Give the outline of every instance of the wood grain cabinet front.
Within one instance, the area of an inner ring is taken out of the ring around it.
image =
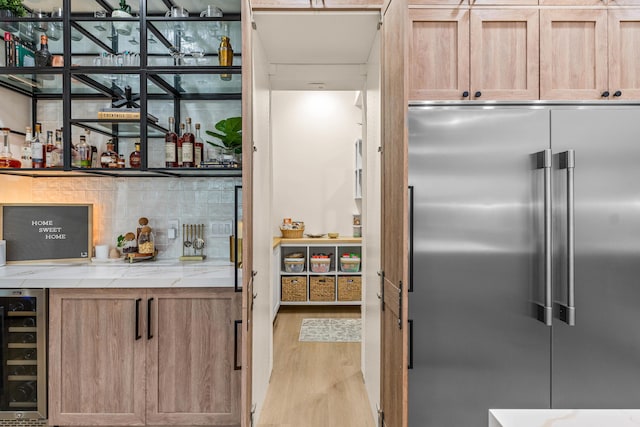
[[[473,9],[458,8],[454,9],[409,9],[410,24],[409,63],[410,100],[516,100],[537,99],[539,95],[539,71],[538,67],[539,53],[539,11],[535,8],[483,8]]]
[[[384,0],[251,0],[251,8],[260,10],[273,9],[292,9],[296,10],[311,9],[381,9]]]
[[[608,88],[607,61],[607,11],[603,9],[546,9],[541,11],[540,26],[540,95],[541,99],[586,100],[600,99]]]
[[[240,426],[240,352],[236,319],[240,317],[239,295],[231,289],[211,288],[183,288],[175,289],[73,290],[69,289],[52,289],[50,293],[50,369],[49,388],[50,410],[49,422],[53,425],[187,425]]]
[[[637,53],[640,49],[640,9],[611,7],[606,8],[586,9],[575,8],[549,9],[541,10],[540,25],[540,98],[546,100],[621,100],[640,99],[640,58]]]
[[[636,100],[640,99],[640,56],[637,52],[640,52],[640,9],[619,9],[609,8],[608,13],[608,69],[609,83],[608,87],[609,99],[614,99]]]
[[[469,94],[469,10],[461,8],[457,9],[409,9],[409,100],[454,100],[467,99]]]

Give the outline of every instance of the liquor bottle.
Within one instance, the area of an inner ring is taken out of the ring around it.
[[[37,67],[42,67],[51,66],[52,59],[52,55],[48,48],[48,37],[44,34],[40,35],[41,45],[40,50],[35,52],[35,63]]]
[[[33,138],[31,142],[31,148],[32,168],[45,168],[46,164],[45,163],[45,145],[42,140],[41,131],[41,124],[37,123],[35,126],[35,133]]]
[[[201,137],[200,130],[201,126],[200,123],[196,123],[195,126],[196,131],[194,147],[195,153],[195,167],[200,167],[201,163],[204,159],[204,145],[203,141]]]
[[[222,36],[220,45],[218,50],[219,66],[233,66],[233,50],[228,36]],[[232,74],[221,74],[220,77],[222,81],[228,81],[232,79]]]
[[[101,155],[100,159],[100,163],[102,168],[118,168],[118,162],[119,156],[115,149],[115,145],[112,139],[109,139],[106,144],[106,150]]]
[[[135,150],[130,154],[129,159],[130,168],[140,168],[141,166],[140,142],[141,141],[137,140],[136,139],[135,144]]]
[[[75,146],[78,152],[79,160],[79,168],[91,168],[91,161],[92,151],[91,146],[87,143],[85,135],[80,135],[80,142]]]
[[[30,126],[26,126],[25,137],[23,144],[21,148],[21,160],[23,168],[29,168],[31,165],[31,150],[32,130]]]
[[[0,152],[0,168],[21,168],[21,162],[13,157],[9,146],[8,139],[10,128],[2,128],[1,131],[3,138],[3,143],[2,152]]]
[[[191,127],[191,118],[187,116],[186,121],[186,130],[182,137],[183,141],[182,146],[182,154],[183,167],[187,167],[192,168],[196,164],[194,163],[195,159],[194,152],[195,136],[192,132]]]
[[[177,142],[178,163],[178,167],[183,167],[183,150],[182,145],[183,145],[185,129],[185,125],[184,123],[180,123],[180,131]]]
[[[11,67],[16,66],[16,58],[15,41],[13,38],[13,34],[9,32],[5,32],[4,35],[6,62],[6,66]]]
[[[117,168],[123,169],[127,167],[126,166],[125,159],[123,154],[119,154],[119,156],[117,162]]]
[[[168,131],[165,136],[165,167],[170,168],[174,168],[178,166],[178,158],[177,147],[178,137],[174,130],[175,126],[175,122],[173,117],[169,117],[169,124]]]
[[[55,149],[54,151],[57,155],[53,157],[56,161],[55,166],[62,167],[64,162],[63,148],[62,135],[62,128],[60,129],[56,129],[55,136]]]
[[[45,155],[45,164],[47,168],[57,167],[57,165],[59,154],[55,152],[55,145],[53,139],[53,132],[48,130],[46,134]]]

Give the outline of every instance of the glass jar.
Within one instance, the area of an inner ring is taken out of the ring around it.
[[[124,236],[124,240],[122,246],[122,252],[125,254],[133,253],[137,253],[138,251],[138,245],[136,237],[134,233],[130,232],[129,232]]]
[[[138,253],[146,255],[152,255],[155,253],[154,236],[152,229],[148,226],[143,226],[140,232],[138,239]]]

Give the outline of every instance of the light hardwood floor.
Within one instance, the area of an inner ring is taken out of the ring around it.
[[[356,307],[282,307],[276,319],[274,333],[274,367],[258,427],[373,427],[374,423],[360,368],[361,362],[361,343],[298,342],[302,318],[340,317],[360,317],[360,309]]]

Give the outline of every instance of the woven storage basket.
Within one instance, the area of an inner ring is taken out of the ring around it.
[[[335,277],[319,276],[315,277],[311,275],[309,288],[310,298],[309,296],[310,301],[335,301]]]
[[[362,292],[361,277],[357,276],[342,276],[338,278],[338,301],[360,301],[362,297]]]
[[[292,302],[296,302],[307,301],[307,284],[305,276],[288,276],[286,277],[282,277],[281,288],[281,301]]]
[[[300,229],[293,230],[283,229],[281,228],[282,237],[285,238],[303,238],[304,228]]]

